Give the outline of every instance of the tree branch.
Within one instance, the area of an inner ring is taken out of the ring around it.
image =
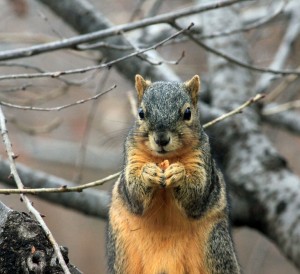
[[[38,73],[26,74],[22,74],[8,75],[0,76],[0,81],[3,80],[20,79],[24,78],[26,79],[37,78],[48,77],[57,78],[62,76],[63,75],[75,74],[82,73],[98,69],[105,68],[109,68],[109,69],[114,65],[119,63],[119,62],[127,60],[132,57],[137,56],[143,53],[151,50],[155,50],[170,40],[171,40],[193,27],[193,23],[191,23],[187,28],[179,30],[174,34],[163,40],[147,48],[138,50],[134,52],[124,56],[122,56],[117,59],[110,61],[106,63],[87,67],[68,70],[62,71],[50,72]]]
[[[223,114],[211,121],[203,125],[204,130],[205,129],[213,125],[230,117],[234,115],[242,112],[244,108],[245,108],[258,101],[265,97],[265,95],[263,94],[257,94],[256,96],[250,99],[240,106],[233,110],[227,113]]]
[[[115,26],[105,30],[96,31],[91,33],[57,41],[20,49],[4,51],[0,52],[0,60],[6,60],[32,56],[46,52],[67,48],[74,48],[74,46],[99,39],[103,39],[112,36],[117,35],[123,32],[127,32],[133,30],[155,24],[168,23],[169,21],[173,21],[179,18],[213,9],[219,8],[234,4],[246,0],[223,0],[210,3],[202,4],[197,6],[180,10],[176,12],[172,12],[135,22],[122,25]],[[77,20],[81,17],[77,17],[73,14],[65,14],[66,10],[82,9],[78,12],[82,13],[83,9],[87,12],[81,16],[86,16],[88,11],[90,16],[95,15],[98,21],[99,19],[99,12],[97,15],[89,3],[82,0],[77,0],[72,2],[56,0],[41,0],[39,1],[47,5],[57,13],[64,14],[64,18],[72,20]],[[111,24],[106,21],[106,24],[99,29],[107,28]],[[79,4],[77,8],[77,3]]]
[[[42,218],[40,214],[33,206],[30,200],[23,194],[21,194],[21,198],[24,202],[28,210],[32,213],[43,229],[47,237],[51,243],[58,259],[62,269],[65,274],[71,274],[68,268],[58,245],[53,235]],[[19,175],[14,161],[16,157],[12,150],[12,146],[10,141],[6,127],[6,122],[5,117],[2,111],[2,109],[0,106],[0,123],[1,133],[7,153],[10,165],[11,175],[14,179],[19,189],[23,189],[24,187]]]
[[[235,55],[230,55],[224,52],[213,47],[209,46],[209,43],[205,43],[201,41],[198,37],[196,37],[191,33],[185,33],[185,35],[190,38],[189,39],[193,41],[198,45],[207,51],[214,54],[219,57],[221,57],[226,60],[230,62],[243,68],[262,73],[271,73],[277,75],[300,75],[300,70],[294,70],[288,69],[284,70],[280,70],[269,68],[265,68],[257,66],[251,64],[238,59],[239,58],[232,57]],[[172,26],[178,30],[182,29],[179,25],[175,23],[171,23]]]
[[[0,194],[7,194],[5,195],[12,194],[29,194],[50,193],[59,193],[76,192],[80,192],[84,190],[84,189],[91,188],[96,186],[100,186],[113,179],[117,178],[120,174],[122,172],[118,172],[116,173],[108,176],[102,179],[98,180],[88,183],[76,186],[62,185],[59,187],[55,187],[49,188],[41,187],[33,189],[0,189]]]
[[[283,68],[291,50],[291,46],[298,37],[300,30],[300,23],[299,19],[300,15],[300,4],[298,3],[294,10],[290,14],[289,24],[287,25],[285,34],[277,51],[269,68],[273,70],[279,70]],[[264,92],[269,86],[273,78],[273,74],[264,74],[258,81],[256,87],[257,92]]]
[[[41,187],[33,189],[0,189],[0,194],[23,194],[27,193],[27,194],[50,193],[55,193],[76,192],[80,192],[85,189],[90,188],[97,186],[100,186],[109,181],[118,177],[121,172],[116,173],[111,175],[100,180],[95,181],[88,183],[76,186],[61,185],[60,187],[55,187],[47,188]],[[259,94],[254,97],[248,100],[243,104],[235,109],[227,113],[221,114],[216,118],[209,122],[203,125],[203,128],[207,128],[234,115],[242,112],[242,110],[263,98],[264,98],[264,94]]]
[[[107,191],[104,191],[87,189],[83,192],[60,193],[44,194],[39,194],[40,197],[48,201],[52,202],[91,216],[96,216],[105,219],[107,218],[108,208],[110,197]],[[22,180],[26,190],[27,187],[36,188],[62,188],[63,186],[72,187],[76,187],[76,185],[69,181],[50,174],[32,169],[21,164],[16,165],[19,176],[23,179]],[[0,158],[0,181],[10,186],[14,186],[14,182],[8,175],[10,174],[10,170],[8,161],[2,160]]]
[[[97,94],[91,97],[85,98],[72,103],[60,106],[54,107],[40,107],[28,106],[24,106],[8,103],[9,102],[0,101],[0,105],[2,105],[8,107],[22,110],[41,111],[60,111],[67,108],[71,107],[88,102],[88,101],[95,100],[109,92],[117,87],[115,84],[114,86],[103,92]]]
[[[299,260],[300,250],[298,243],[300,236],[300,222],[297,213],[300,207],[300,179],[287,168],[285,160],[280,156],[266,136],[262,134],[259,124],[259,116],[255,109],[248,108],[244,115],[223,122],[221,126],[208,128],[214,136],[223,136],[218,139],[218,145],[226,156],[222,162],[225,173],[234,191],[240,198],[248,203],[251,217],[248,224],[264,233],[267,237],[274,241],[286,256],[299,268],[300,264]],[[209,73],[211,77],[212,105],[227,108],[235,105],[241,100],[253,95],[253,79],[248,70],[239,70],[231,64],[212,54],[209,57]],[[205,32],[210,33],[212,29],[222,29],[225,24],[230,29],[240,24],[238,16],[232,9],[228,8],[220,13],[216,10],[205,15]],[[245,47],[243,36],[231,36],[231,40],[220,38],[209,41],[209,48],[221,49],[228,55],[236,56],[240,60],[249,60]],[[230,83],[228,86],[223,83]]]
[[[28,214],[15,211],[10,209],[0,201],[0,269],[0,273],[46,273],[53,274],[62,273],[56,255],[39,222],[31,218]],[[73,274],[81,274],[83,273],[70,263],[68,263],[69,270]],[[68,261],[68,249],[61,247],[64,256]]]

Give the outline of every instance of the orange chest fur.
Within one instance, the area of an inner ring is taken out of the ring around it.
[[[205,259],[205,248],[211,228],[210,222],[203,220],[190,220],[180,211],[170,190],[158,190],[155,194],[150,207],[143,216],[138,216],[133,214],[128,211],[119,197],[113,199],[112,206],[114,210],[110,212],[111,223],[113,230],[118,230],[117,244],[122,250],[123,257],[125,264],[125,273],[177,273],[204,274],[209,273],[206,268]]]
[[[141,145],[137,148],[131,149],[127,159],[130,159],[129,164],[135,163],[131,166],[137,166],[141,168],[146,163],[155,163],[163,169],[166,169],[161,166],[167,159],[168,165],[178,162],[184,165],[187,172],[193,173],[195,168],[199,168],[199,167],[203,162],[201,151],[197,150],[192,150],[189,146],[189,148],[182,149],[175,154],[166,158],[162,156],[155,156],[150,153],[144,146]]]

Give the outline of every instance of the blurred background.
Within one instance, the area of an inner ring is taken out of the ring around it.
[[[0,81],[0,100],[20,105],[32,105],[42,107],[54,107],[68,104],[106,90],[116,84],[117,87],[97,100],[84,103],[59,111],[48,111],[42,112],[21,110],[3,107],[8,123],[8,129],[15,153],[19,155],[18,162],[39,170],[79,183],[83,183],[99,179],[120,170],[123,156],[123,143],[129,129],[133,122],[133,117],[128,94],[135,94],[131,79],[126,79],[113,68],[63,77],[67,82],[58,79],[46,78],[10,80]],[[46,216],[45,220],[59,244],[69,248],[69,256],[72,263],[85,273],[105,273],[104,229],[105,221],[76,212],[34,197],[30,197],[39,211]],[[0,51],[14,48],[18,48],[78,35],[60,19],[37,1],[25,0],[7,0],[0,2]],[[272,243],[254,230],[242,227],[232,229],[240,262],[245,273],[267,274],[298,273],[296,269],[278,250]],[[89,66],[107,58],[94,51],[84,51],[60,50],[50,53],[0,63],[0,75],[38,72],[38,69],[45,71],[61,71]],[[119,24],[143,18],[156,3],[160,4],[158,13],[168,12],[193,5],[191,0],[140,1],[128,0],[117,1],[101,0],[90,0],[96,8],[114,24]],[[284,14],[280,14],[269,22],[246,33],[250,55],[257,65],[266,67],[270,64],[287,29],[288,19]],[[165,60],[177,60],[184,50],[185,56],[178,65],[171,66],[182,79],[188,79],[195,74],[200,74],[205,81],[207,68],[205,51],[190,42],[183,42],[163,47],[158,50]],[[300,137],[266,124],[264,130],[296,174],[300,175]],[[242,19],[252,21],[251,16],[264,16],[270,5],[281,1],[253,1],[253,4],[242,9]],[[299,80],[295,79],[279,98],[277,102],[299,99]],[[298,66],[300,59],[300,40],[298,36],[292,44],[287,66],[294,68]],[[0,200],[15,210],[27,211],[17,195],[1,196]],[[111,182],[98,189],[111,189]],[[1,157],[6,158],[5,148],[1,147]],[[135,8],[143,2],[139,10]],[[1,188],[7,187],[0,183]]]

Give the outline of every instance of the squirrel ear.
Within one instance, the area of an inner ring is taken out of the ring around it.
[[[186,88],[188,92],[191,97],[193,105],[196,106],[198,99],[198,92],[200,88],[200,77],[197,75],[196,75],[190,80],[185,82],[184,85]]]
[[[142,99],[145,89],[152,83],[149,81],[144,80],[144,79],[141,75],[137,74],[135,77],[135,86],[138,96],[138,101],[139,103],[143,100]]]

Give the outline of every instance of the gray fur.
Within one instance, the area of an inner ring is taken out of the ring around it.
[[[177,127],[178,121],[181,115],[179,111],[184,105],[186,103],[192,104],[191,99],[186,91],[182,83],[170,82],[155,82],[148,88],[146,90],[143,97],[143,102],[145,106],[146,110],[145,114],[149,124],[149,130],[158,131],[163,131],[167,130],[172,131],[176,131]]]
[[[230,235],[228,232],[228,224],[226,221],[222,221],[215,225],[215,226],[211,233],[209,242],[207,260],[208,265],[210,265],[213,270],[211,274],[239,274],[240,272],[238,265],[237,259],[236,259],[232,242]]]
[[[185,178],[185,182],[176,187],[172,190],[177,203],[181,209],[183,209],[187,217],[193,219],[200,219],[211,211],[217,209],[221,217],[219,223],[214,224],[206,249],[207,264],[211,274],[236,274],[240,273],[239,267],[236,259],[228,226],[228,211],[226,202],[224,199],[225,184],[222,175],[218,169],[211,155],[209,140],[200,125],[197,110],[193,104],[190,96],[183,83],[156,82],[147,87],[142,98],[141,105],[144,109],[145,115],[143,123],[147,123],[146,127],[141,125],[138,120],[130,132],[126,140],[124,158],[124,168],[119,183],[117,191],[118,195],[123,199],[125,206],[133,213],[139,215],[143,215],[150,203],[155,192],[155,188],[146,186],[136,174],[140,174],[140,166],[132,167],[130,165],[135,163],[129,161],[129,152],[132,152],[137,146],[137,142],[143,142],[148,140],[150,132],[160,133],[164,137],[164,133],[170,132],[183,140],[186,138],[196,138],[195,146],[191,151],[196,151],[195,155],[199,155],[199,159],[195,158],[193,163],[196,167],[191,174]],[[109,265],[109,273],[116,273],[114,265],[123,266],[122,259],[122,250],[116,250],[117,246],[116,244],[118,231],[112,231],[112,227],[108,226],[107,238],[107,242]],[[187,123],[183,119],[182,111],[185,105],[189,105],[193,112],[193,119]],[[123,272],[119,269],[117,273]],[[184,145],[190,145],[183,142]]]

